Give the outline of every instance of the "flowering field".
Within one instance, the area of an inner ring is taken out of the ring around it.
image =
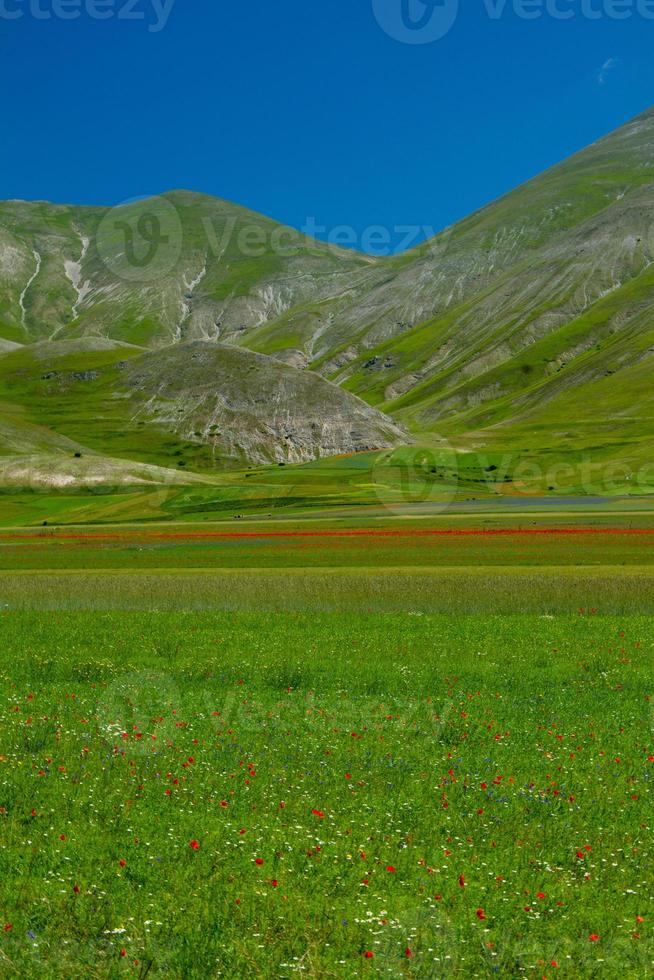
[[[508,566],[532,567],[654,565],[654,526],[634,528],[614,517],[608,527],[586,521],[530,521],[531,526],[511,525],[485,527],[478,516],[472,520],[401,523],[384,521],[369,527],[350,527],[328,522],[282,525],[234,525],[216,525],[213,529],[149,527],[115,529],[71,528],[0,531],[0,560],[2,568],[19,570],[106,569],[256,568],[451,567]]]
[[[585,610],[569,616],[476,616],[348,613],[3,613],[0,622],[0,975],[52,977],[291,977],[641,977],[654,973],[654,926],[652,670],[654,627],[649,617],[594,615]]]

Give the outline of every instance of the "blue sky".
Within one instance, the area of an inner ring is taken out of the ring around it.
[[[430,29],[457,6],[456,0],[428,0],[434,10],[417,0],[249,0],[227,5],[223,0],[145,0],[129,0],[0,0],[0,61],[5,149],[0,160],[0,197],[105,204],[182,187],[224,197],[300,228],[311,218],[322,226],[417,225],[436,230],[463,216],[654,104],[654,21],[639,14],[641,0],[543,0],[540,17],[525,19],[524,12],[539,13],[537,0],[461,0],[450,32],[428,44],[402,42],[401,3]],[[564,21],[551,14],[553,4],[574,14]]]

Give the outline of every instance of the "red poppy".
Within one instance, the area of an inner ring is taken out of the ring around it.
[[[463,874],[459,876],[458,882],[460,887],[464,888],[466,884],[464,875]]]
[[[80,888],[78,885],[74,885],[73,887],[73,891],[75,894],[79,894],[80,890]]]
[[[405,950],[405,957],[407,958],[411,958],[413,955],[412,950],[408,948],[406,949]]]
[[[200,849],[200,845],[198,841],[194,839],[189,842],[189,847],[192,849],[196,851]]]
[[[13,927],[14,926],[10,923],[6,923],[4,926],[4,932],[7,933],[11,931]]]
[[[370,959],[374,958],[374,953],[371,951],[365,951],[363,955],[366,959]]]
[[[385,869],[390,873],[396,873],[396,869],[394,866],[390,865]]]
[[[279,883],[278,880],[274,879],[273,878],[270,883],[273,888],[277,888]]]
[[[318,817],[320,818],[324,818],[326,814],[322,811],[317,809],[313,809],[312,812],[313,815]]]
[[[597,934],[594,933],[589,935],[589,941],[594,942],[599,941],[601,937]]]
[[[120,859],[119,862],[120,867],[125,867],[126,865],[126,860],[124,859]]]
[[[258,858],[255,859],[255,864],[258,866],[262,866],[264,863],[264,859]]]
[[[476,915],[477,917],[480,921],[484,921],[486,919],[486,915],[484,909],[479,907],[476,911]]]

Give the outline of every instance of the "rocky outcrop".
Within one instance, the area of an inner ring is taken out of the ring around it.
[[[132,360],[121,370],[118,384],[122,393],[130,398],[135,418],[154,424],[185,439],[214,445],[217,453],[254,462],[301,462],[328,456],[392,447],[410,441],[407,433],[389,418],[356,397],[313,373],[299,370],[276,359],[238,348],[207,342],[194,342],[140,355]]]

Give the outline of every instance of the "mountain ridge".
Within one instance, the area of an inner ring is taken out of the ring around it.
[[[565,453],[596,452],[590,424],[562,424],[575,389],[601,392],[608,416],[617,420],[621,441],[613,446],[637,462],[647,451],[654,415],[654,398],[641,391],[637,413],[629,412],[629,393],[615,380],[651,370],[654,308],[654,108],[535,177],[432,238],[399,255],[375,257],[321,242],[231,202],[181,188],[115,209],[18,202],[0,203],[0,376],[16,350],[55,340],[75,344],[90,338],[131,345],[143,352],[174,351],[199,342],[265,356],[265,366],[291,398],[284,371],[292,368],[299,416],[310,394],[301,377],[321,375],[330,395],[354,421],[362,410],[346,399],[354,395],[369,405],[367,437],[329,445],[329,451],[373,444],[375,436],[438,444],[446,440],[475,449],[503,444],[520,453],[556,449],[555,432],[568,433],[560,442]],[[129,263],[130,236],[146,247],[155,228],[153,267]],[[271,433],[268,448],[257,450],[256,462],[283,457],[279,433]],[[540,418],[537,440],[527,431],[529,418]],[[322,451],[309,437],[303,459]],[[232,443],[247,458],[245,432]]]

